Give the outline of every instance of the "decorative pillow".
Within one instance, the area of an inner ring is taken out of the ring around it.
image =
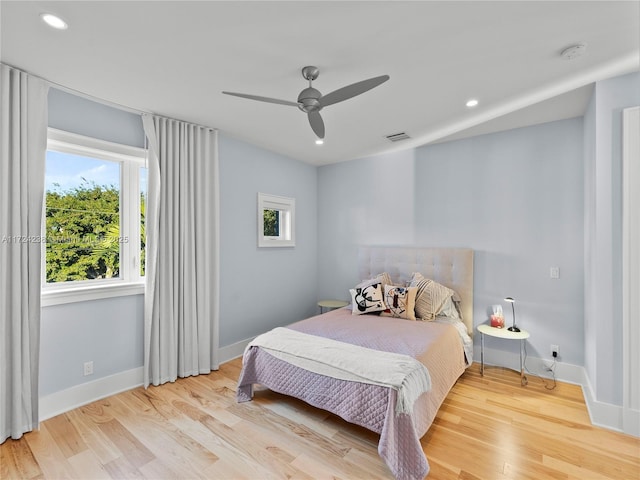
[[[412,320],[416,321],[415,310],[415,302],[417,291],[417,287],[405,287],[390,285],[386,285],[384,299],[387,306],[387,309],[380,314],[383,316],[391,316],[396,318],[400,318]]]
[[[390,276],[387,272],[383,272],[370,279],[364,280],[357,285],[356,284],[356,288],[363,287],[379,283],[382,284],[382,291],[384,295],[384,287],[387,285],[391,285],[392,281]]]
[[[430,279],[426,279],[422,274],[415,272],[409,285],[418,289],[416,298],[415,309],[416,316],[424,320],[432,320],[437,316],[442,314],[444,308],[449,306],[448,302],[456,292]]]
[[[352,314],[361,314],[384,311],[386,308],[383,298],[382,283],[376,283],[376,284],[360,287],[357,286],[355,289],[350,289],[350,291],[352,302]]]
[[[459,309],[458,302],[456,302],[455,297],[456,293],[453,297],[448,297],[445,301],[440,311],[437,315],[439,317],[446,317],[454,319],[462,319]]]

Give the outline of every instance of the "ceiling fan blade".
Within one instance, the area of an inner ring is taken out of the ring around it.
[[[352,98],[380,85],[391,78],[387,75],[384,75],[372,78],[349,85],[341,88],[321,97],[319,101],[321,106],[324,107]]]
[[[308,118],[312,129],[318,138],[323,139],[325,135],[325,128],[324,123],[319,111],[312,111],[308,113]]]
[[[289,101],[259,96],[246,94],[238,93],[224,91],[221,93],[225,94],[254,100],[271,103],[298,107],[298,103],[296,102]]]

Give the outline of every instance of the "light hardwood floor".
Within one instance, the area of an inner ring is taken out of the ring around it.
[[[242,404],[235,403],[235,387],[241,364],[239,359],[222,365],[220,371],[206,376],[194,377],[146,390],[139,388],[98,401],[43,422],[40,431],[28,433],[19,440],[8,440],[0,446],[0,479],[190,479],[256,479],[289,478],[294,480],[335,478],[346,479],[393,479],[377,453],[377,435],[296,400],[263,389],[256,392],[254,401]],[[555,390],[546,390],[539,379],[530,376],[528,387],[521,387],[518,373],[499,368],[487,368],[484,378],[480,376],[478,365],[473,365],[458,381],[443,404],[433,425],[421,441],[432,469],[427,479],[611,479],[632,480],[640,478],[640,439],[591,426],[580,387],[559,383]]]

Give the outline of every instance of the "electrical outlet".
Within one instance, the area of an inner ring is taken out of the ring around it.
[[[559,346],[557,345],[553,345],[553,343],[550,347],[550,350],[552,357],[558,357],[559,355]]]
[[[553,279],[559,279],[560,277],[560,272],[559,267],[550,267],[550,278]]]
[[[93,373],[93,361],[89,361],[84,363],[84,376],[92,375]]]

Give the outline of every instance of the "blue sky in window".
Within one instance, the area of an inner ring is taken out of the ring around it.
[[[139,178],[140,180],[140,193],[146,196],[147,192],[147,172],[148,172],[147,168],[143,167],[140,170]]]
[[[84,184],[94,184],[104,186],[115,186],[119,191],[120,179],[120,168],[118,162],[113,162],[53,151],[47,151],[46,166],[45,187],[47,191],[64,192],[75,188]]]

